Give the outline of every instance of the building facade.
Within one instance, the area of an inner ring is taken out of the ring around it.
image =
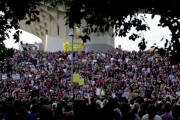
[[[39,11],[39,15],[40,21],[39,23],[35,22],[28,25],[24,24],[27,22],[25,20],[20,22],[20,25],[21,29],[35,35],[41,39],[44,47],[44,51],[57,52],[55,51],[63,50],[63,41],[71,41],[72,38],[69,35],[70,31],[74,33],[74,41],[82,41],[79,39],[79,35],[82,34],[82,29],[81,27],[77,28],[75,26],[74,31],[67,26],[65,26],[65,22],[64,15],[65,17],[64,11],[64,7],[59,5],[58,10],[53,8],[49,6],[49,4],[40,3],[40,6],[37,6],[37,10]],[[88,48],[88,50],[114,50],[114,38],[109,36],[110,35],[103,35],[102,33],[96,32],[98,33],[93,33],[90,35],[91,39],[91,41],[88,41],[85,43],[83,48],[84,50]],[[84,20],[81,21],[81,26],[85,26],[86,24]],[[113,29],[108,30],[112,33],[113,31]]]

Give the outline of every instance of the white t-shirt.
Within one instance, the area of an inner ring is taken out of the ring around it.
[[[180,92],[176,92],[176,94],[179,98],[180,96]]]
[[[65,69],[63,69],[64,73],[66,73],[68,71]]]
[[[71,60],[72,56],[71,54],[69,55],[68,56],[69,60]]]
[[[82,62],[85,63],[88,61],[86,59],[82,59]]]
[[[34,80],[31,80],[31,85],[34,86]]]
[[[38,90],[38,86],[34,86],[35,89]]]
[[[122,61],[122,59],[118,59],[118,62]]]
[[[104,54],[100,54],[104,57],[107,55]]]
[[[31,74],[27,75],[31,78],[33,75]]]
[[[100,55],[98,52],[97,56],[97,60],[100,56]]]
[[[147,114],[143,116],[142,119],[143,120],[149,120],[149,115]],[[159,115],[155,115],[154,120],[162,120],[162,119]]]
[[[115,60],[113,59],[115,58],[111,58],[111,61]]]
[[[93,60],[92,63],[93,65],[96,61],[97,63],[97,60]]]
[[[115,98],[116,97],[115,93],[112,93],[112,98]]]
[[[127,58],[125,59],[126,63],[129,62],[130,59]]]

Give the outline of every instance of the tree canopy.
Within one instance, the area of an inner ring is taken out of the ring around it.
[[[80,38],[85,42],[88,40],[90,40],[89,35],[94,32],[101,32],[104,34],[108,33],[110,28],[114,28],[114,33],[109,35],[113,36],[111,37],[118,36],[125,37],[133,26],[137,31],[145,31],[152,27],[145,23],[146,13],[152,13],[152,20],[156,14],[160,15],[159,27],[168,27],[171,32],[171,40],[165,40],[166,42],[163,48],[159,48],[155,46],[159,54],[165,55],[165,53],[170,51],[172,56],[170,58],[171,64],[178,64],[180,60],[180,44],[179,40],[180,34],[180,22],[179,18],[180,12],[180,0],[104,0],[100,2],[96,0],[20,0],[16,1],[12,0],[2,0],[0,3],[0,11],[4,14],[0,14],[0,61],[2,62],[9,57],[13,56],[13,49],[6,48],[3,42],[5,40],[8,38],[8,33],[13,28],[17,30],[14,36],[15,41],[19,43],[19,36],[21,32],[19,30],[19,24],[18,26],[19,21],[26,19],[28,21],[25,23],[29,24],[33,21],[39,21],[38,15],[39,13],[36,9],[37,4],[42,1],[46,3],[48,1],[52,7],[57,8],[58,5],[65,5],[65,13],[66,25],[73,29],[76,24],[81,24],[81,20],[85,20],[87,24],[86,26],[82,26],[84,35],[81,35]],[[144,51],[146,47],[146,38],[143,38],[141,43],[139,43],[139,48]],[[134,41],[142,35],[137,33],[133,33],[129,38],[129,39]],[[6,63],[1,64],[1,67],[6,64],[7,69],[11,67],[7,59]],[[138,12],[144,14],[139,19]]]
[[[145,31],[151,28],[145,23],[146,13],[152,13],[152,20],[155,15],[160,15],[160,20],[158,26],[161,27],[168,27],[171,32],[171,40],[165,40],[166,42],[163,48],[159,48],[155,46],[156,50],[159,54],[163,56],[167,52],[171,52],[170,60],[171,64],[179,64],[180,58],[180,44],[179,40],[180,36],[180,22],[179,18],[180,12],[180,0],[122,0],[124,1],[116,0],[103,0],[102,2],[98,2],[95,0],[66,0],[65,4],[66,6],[66,25],[69,25],[70,28],[73,28],[75,24],[81,24],[81,20],[83,19],[87,22],[87,26],[82,26],[83,30],[84,36],[80,36],[85,43],[90,33],[99,31],[103,33],[107,33],[111,26],[115,32],[111,36],[119,36],[123,37],[127,36],[127,35],[133,26],[137,31]],[[139,43],[139,48],[144,51],[147,43],[144,37],[141,43]],[[140,37],[140,34],[134,33],[128,38],[131,40],[135,40]],[[139,19],[138,12],[144,14]],[[126,18],[130,17],[130,19]],[[164,38],[161,39],[164,40]]]
[[[36,9],[36,5],[42,0],[17,0],[19,1],[13,0],[1,0],[0,3],[0,41],[0,67],[3,68],[8,69],[6,70],[11,71],[12,69],[12,67],[8,58],[11,57],[14,53],[14,49],[12,48],[6,48],[4,42],[8,37],[9,39],[9,33],[13,27],[16,31],[13,36],[15,42],[19,42],[19,36],[21,32],[19,29],[20,29],[19,25],[19,21],[26,19],[27,19],[27,23],[29,23],[33,21],[39,21],[39,20],[38,16],[37,18],[38,12]],[[28,18],[25,17],[28,16]]]

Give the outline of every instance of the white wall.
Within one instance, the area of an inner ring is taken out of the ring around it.
[[[63,47],[62,42],[65,41],[71,41],[71,39],[65,39],[54,37],[53,37],[46,35],[46,50],[44,51],[54,52],[59,51],[63,51]],[[91,41],[87,41],[85,44],[85,45],[94,44],[106,44],[112,46],[114,49],[114,38],[111,37],[107,35],[103,35],[105,36],[93,37],[92,36]],[[82,41],[80,39],[76,40],[74,40],[75,42]]]

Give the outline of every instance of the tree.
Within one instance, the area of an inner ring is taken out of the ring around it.
[[[110,36],[118,36],[125,37],[132,27],[135,27],[137,31],[145,31],[151,28],[145,23],[144,17],[146,17],[145,13],[151,13],[153,19],[156,14],[160,15],[159,27],[168,27],[172,34],[171,41],[166,40],[164,48],[155,48],[161,55],[165,55],[166,52],[171,51],[171,55],[170,60],[172,64],[177,64],[180,60],[179,53],[180,55],[180,44],[179,40],[180,34],[179,28],[180,29],[179,13],[180,9],[180,0],[104,0],[100,2],[96,0],[51,0],[50,1],[50,5],[57,9],[57,6],[63,4],[65,7],[66,21],[66,25],[72,28],[77,24],[81,24],[81,20],[83,19],[87,22],[87,26],[82,26],[84,35],[81,35],[80,38],[85,42],[88,40],[90,40],[89,35],[90,34],[98,31],[104,33],[108,33],[110,28],[114,28],[115,32]],[[0,61],[2,62],[1,67],[4,66],[8,69],[12,68],[7,58],[12,56],[14,50],[6,48],[3,42],[7,38],[9,37],[8,34],[13,27],[16,31],[14,35],[15,42],[18,42],[20,33],[19,28],[18,22],[25,19],[27,20],[26,24],[30,24],[30,23],[35,21],[39,21],[39,18],[36,16],[40,13],[36,9],[37,4],[42,1],[46,3],[48,0],[17,0],[19,1],[11,0],[0,0],[0,11],[4,14],[0,14]],[[135,40],[140,37],[140,34],[134,33],[128,38],[131,40]],[[142,50],[144,50],[146,46],[146,41],[144,37],[139,45]],[[138,13],[142,13],[145,14],[138,18]],[[129,17],[131,19],[126,19]]]
[[[14,37],[16,43],[19,42],[19,36],[21,32],[19,29],[20,28],[18,22],[25,19],[28,21],[25,23],[30,24],[31,22],[38,21],[39,21],[39,18],[37,16],[39,12],[36,9],[36,7],[41,0],[17,0],[19,1],[13,0],[1,0],[0,3],[0,41],[0,55],[1,69],[4,68],[9,71],[12,71],[12,67],[8,58],[11,57],[14,53],[14,49],[12,48],[6,48],[4,43],[3,41],[10,37],[9,36],[8,33],[14,28],[16,31],[13,36],[13,39]]]
[[[108,32],[110,28],[114,28],[115,32],[110,36],[118,36],[125,37],[133,26],[137,31],[145,31],[151,28],[145,23],[144,17],[145,19],[147,13],[152,13],[152,20],[156,14],[160,15],[159,27],[168,27],[172,34],[171,40],[167,40],[163,48],[155,47],[157,52],[163,56],[168,52],[171,52],[171,56],[169,60],[170,60],[171,64],[179,64],[180,58],[180,44],[179,40],[180,36],[180,22],[179,18],[180,12],[180,0],[104,0],[101,2],[97,2],[97,0],[66,0],[64,3],[66,7],[65,14],[66,12],[66,25],[69,25],[70,28],[73,28],[77,24],[81,24],[81,20],[83,19],[87,22],[87,26],[82,26],[84,35],[79,37],[85,42],[89,39],[89,34],[93,33],[98,31],[104,33],[104,34]],[[146,42],[144,37],[141,43],[139,43],[139,48],[143,50],[146,48]],[[134,33],[128,38],[131,40],[135,40],[140,37],[140,34]],[[138,13],[142,13],[145,14],[140,17],[142,18],[138,18]],[[126,19],[129,17],[131,19]]]

